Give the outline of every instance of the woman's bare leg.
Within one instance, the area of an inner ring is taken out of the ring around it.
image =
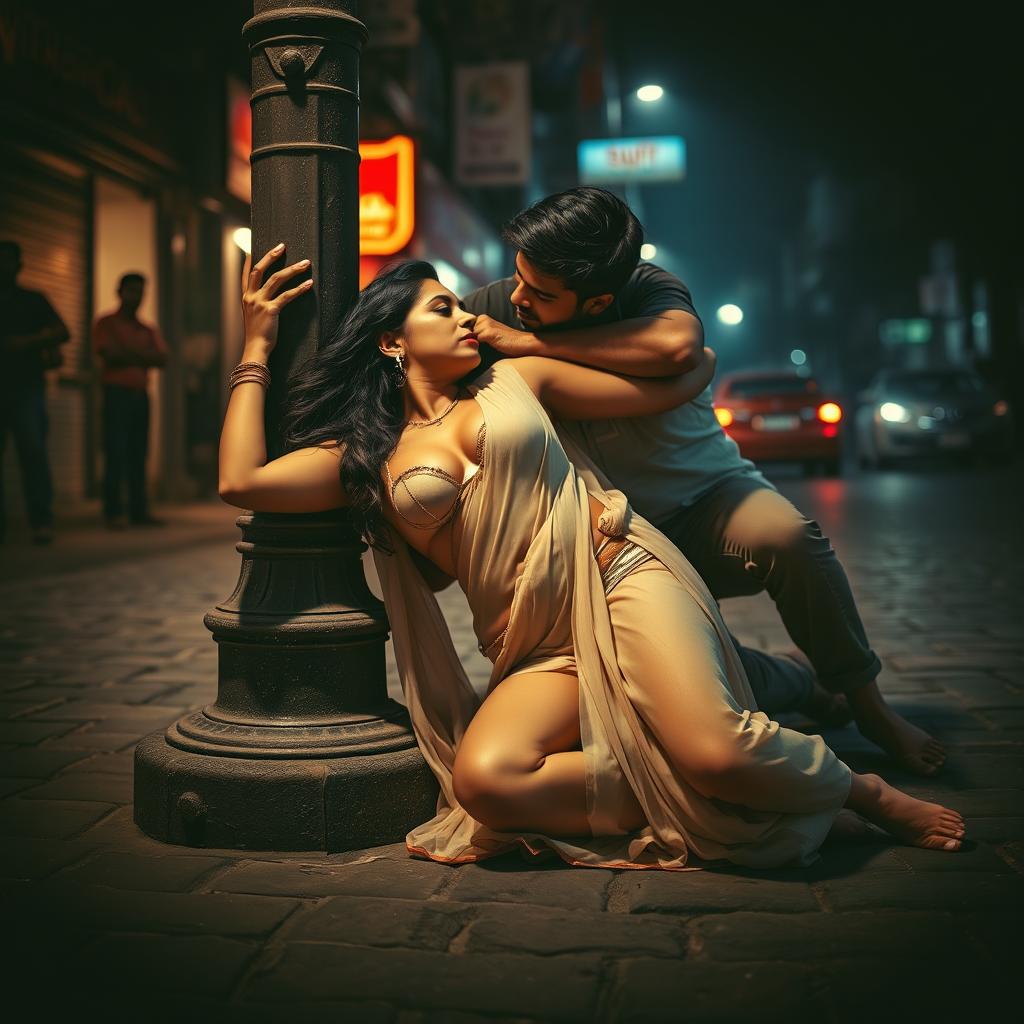
[[[722,675],[720,645],[707,620],[696,616],[685,644],[679,629],[678,602],[690,600],[664,570],[654,566],[636,572],[616,588],[609,600],[617,648],[632,702],[678,770],[700,792],[744,806],[783,810],[790,801],[814,805],[813,785],[801,795],[800,763],[813,768],[803,751],[793,765],[748,756],[763,740],[769,743],[780,728],[774,723],[758,727],[761,737],[735,725],[750,722],[729,703]],[[580,745],[578,680],[574,674],[539,672],[508,676],[489,694],[469,725],[456,753],[454,784],[456,797],[473,817],[495,830],[537,832],[555,836],[587,835],[585,767]],[[964,833],[962,817],[954,811],[904,795],[876,776],[852,776],[846,806],[906,843],[935,850],[957,850]],[[619,826],[631,832],[646,823],[636,801]],[[793,734],[797,745],[813,743],[812,738]],[[709,748],[717,766],[708,772]],[[833,756],[819,743],[824,757]]]
[[[457,750],[454,772],[454,786],[457,799],[476,820],[497,830],[538,832],[553,836],[578,836],[591,834],[587,817],[584,756],[580,748],[579,689],[575,674],[539,672],[517,674],[504,679],[487,697],[472,720]],[[633,831],[646,823],[638,803],[620,824],[624,831]]]
[[[724,677],[722,644],[711,624],[676,580],[657,562],[649,562],[621,582],[608,598],[618,658],[630,701],[683,777],[703,795],[756,809],[806,813],[826,806],[815,807],[817,765],[835,759],[817,737],[806,737],[740,714]],[[910,797],[875,776],[854,776],[845,805],[906,843],[937,850],[957,850],[964,833],[963,818],[955,811]],[[834,799],[834,787],[825,786],[824,799]]]

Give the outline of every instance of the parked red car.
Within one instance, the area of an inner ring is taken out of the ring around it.
[[[726,375],[721,379],[714,396],[715,414],[724,430],[737,442],[743,455],[754,461],[781,461],[801,463],[808,474],[820,467],[826,476],[837,476],[840,472],[843,410],[838,400],[823,393],[813,377],[784,372],[739,372]]]

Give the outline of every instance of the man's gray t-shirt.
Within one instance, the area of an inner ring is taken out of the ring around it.
[[[714,415],[710,385],[698,398],[675,409],[652,416],[562,423],[615,485],[625,493],[636,511],[656,524],[683,508],[691,505],[723,481],[738,475],[750,475],[763,480],[752,462],[742,457],[735,442],[724,432]],[[565,326],[578,327],[656,315],[671,309],[680,309],[697,316],[688,289],[677,277],[647,262],[639,264],[605,315]],[[509,277],[478,289],[463,298],[467,310],[477,315],[483,314],[521,330],[510,299],[517,282]],[[482,366],[490,365],[502,356],[486,349]]]

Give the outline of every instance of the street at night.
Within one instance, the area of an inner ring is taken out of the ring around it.
[[[1018,33],[996,3],[947,15],[915,6],[780,8],[573,0],[188,0],[161,4],[0,3],[0,898],[8,1011],[38,1020],[578,1024],[774,1021],[831,1024],[1017,1019],[1024,940],[1024,178]]]
[[[141,998],[183,1014],[232,1009],[242,1019],[418,1021],[494,1019],[493,1006],[516,1021],[795,1019],[862,1021],[883,1001],[887,1012],[931,1014],[969,1005],[986,1020],[1010,982],[1019,953],[1024,858],[1024,639],[1021,634],[1021,547],[1010,537],[1022,494],[1019,478],[1006,472],[949,469],[810,481],[779,472],[778,485],[821,523],[848,567],[869,634],[886,665],[880,685],[895,707],[947,743],[951,753],[941,777],[924,782],[894,770],[850,725],[824,735],[852,766],[886,773],[916,794],[942,800],[963,812],[976,847],[948,859],[878,839],[824,849],[816,866],[765,872],[719,871],[678,875],[529,866],[515,854],[481,865],[450,868],[409,859],[402,844],[335,855],[170,847],[143,836],[132,822],[132,750],[137,739],[215,697],[216,653],[200,613],[228,593],[237,567],[228,514],[221,539],[164,555],[63,573],[52,563],[44,576],[3,585],[3,857],[8,927],[18,934],[23,969],[63,981],[78,1005],[126,1011]],[[776,650],[791,646],[769,601],[765,596],[725,601],[726,618],[741,640]],[[447,591],[444,607],[458,647],[484,683],[461,596]]]

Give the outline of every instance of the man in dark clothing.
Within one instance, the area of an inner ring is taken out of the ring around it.
[[[60,347],[71,338],[68,329],[43,294],[19,287],[17,277],[22,267],[20,246],[15,241],[0,241],[0,467],[3,458],[8,432],[13,436],[20,469],[28,516],[34,543],[48,544],[53,538],[53,488],[46,441],[48,426],[45,398],[45,370],[56,368],[61,362]],[[0,470],[0,542],[6,534],[6,507],[2,470]]]
[[[144,294],[145,278],[139,273],[127,273],[121,279],[118,289],[120,308],[114,313],[101,317],[93,328],[93,348],[103,367],[104,509],[105,520],[109,528],[123,528],[123,489],[127,482],[129,498],[129,518],[132,524],[141,526],[158,525],[162,522],[149,515],[145,470],[149,425],[148,375],[150,367],[165,365],[167,349],[156,328],[139,320],[137,314]]]
[[[710,389],[690,403],[656,416],[559,424],[641,514],[668,536],[702,576],[716,599],[768,591],[799,650],[778,658],[737,645],[759,707],[769,713],[799,707],[824,720],[851,710],[861,732],[916,774],[933,775],[946,757],[940,744],[887,706],[875,682],[882,665],[868,643],[843,566],[817,524],[803,517],[741,453],[715,419]],[[606,190],[581,186],[542,200],[512,219],[502,234],[516,250],[514,277],[485,286],[463,298],[466,308],[477,315],[473,334],[490,349],[485,364],[503,356],[539,355],[573,361],[621,374],[648,377],[673,375],[693,369],[703,357],[703,329],[686,286],[671,274],[639,259],[643,230],[627,206]]]

